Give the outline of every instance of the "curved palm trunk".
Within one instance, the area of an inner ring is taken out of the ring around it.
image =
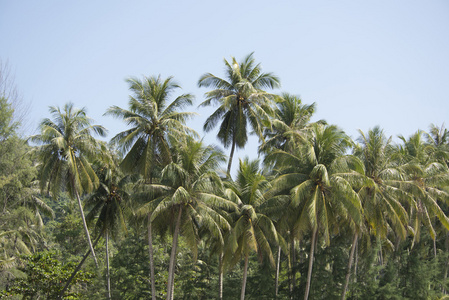
[[[354,235],[354,237],[352,245],[349,259],[348,266],[347,274],[346,275],[344,288],[343,290],[341,299],[343,300],[345,299],[351,273],[351,271],[354,255],[357,243],[358,235],[357,231]]]
[[[172,300],[173,298],[174,284],[174,272],[176,255],[178,238],[181,220],[182,210],[182,206],[180,206],[173,236],[173,243],[171,252],[169,269],[168,273],[167,292],[167,300]]]
[[[84,229],[85,231],[89,246],[91,252],[95,262],[96,267],[98,268],[98,262],[95,253],[92,243],[90,235],[85,218],[81,201],[79,194],[76,188],[75,183],[73,176],[72,174],[70,177],[71,182],[78,204],[81,215],[82,220]]]
[[[236,141],[235,133],[233,136],[233,140],[230,154],[229,161],[228,160],[227,174],[228,178],[231,178],[230,171],[231,173],[231,167],[234,154]]]
[[[151,214],[148,214],[148,240],[149,248],[150,268],[151,289],[152,300],[156,300],[156,289],[155,285],[154,268],[154,263],[152,241],[152,231]]]
[[[246,283],[247,279],[247,274],[248,264],[249,256],[247,253],[245,256],[244,270],[242,283],[241,296],[240,300],[244,300],[245,296]]]
[[[109,236],[107,228],[106,231],[105,237],[106,241],[106,257],[107,275],[107,288],[108,296],[107,294],[108,299],[111,299],[111,294],[110,277],[110,273],[109,256],[109,245],[108,247],[109,241]]]
[[[219,300],[222,300],[223,298],[223,253],[222,251],[219,255]]]
[[[310,287],[311,283],[311,279],[313,263],[314,256],[315,244],[318,228],[314,228],[313,231],[311,245],[309,259],[308,273],[307,278],[306,289],[304,297],[304,300],[307,300],[309,295]]]
[[[275,298],[277,298],[278,294],[279,284],[279,280],[280,264],[281,252],[281,248],[282,247],[278,246],[277,261],[276,267],[275,284]]]

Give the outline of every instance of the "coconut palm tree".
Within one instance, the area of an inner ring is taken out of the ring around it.
[[[239,63],[233,56],[229,63],[225,58],[226,76],[225,80],[210,73],[203,74],[197,83],[199,87],[215,88],[205,94],[206,100],[199,105],[201,106],[208,106],[217,103],[218,107],[206,121],[203,128],[207,133],[211,130],[221,121],[220,129],[217,136],[220,142],[227,148],[231,145],[231,150],[228,163],[227,172],[229,178],[235,148],[242,148],[246,145],[248,138],[248,124],[254,133],[262,140],[264,127],[268,125],[272,109],[271,105],[274,95],[267,93],[263,89],[269,88],[271,89],[280,87],[279,79],[271,73],[262,73],[260,64],[256,64],[252,52]]]
[[[100,184],[97,176],[92,168],[90,161],[94,160],[97,156],[99,147],[97,142],[92,135],[93,133],[104,137],[106,133],[106,128],[98,125],[91,125],[92,120],[86,115],[86,108],[76,109],[72,103],[66,103],[62,110],[58,107],[50,107],[50,113],[54,119],[45,118],[40,124],[40,134],[31,136],[29,140],[40,145],[37,149],[40,160],[42,164],[40,174],[40,178],[41,190],[48,190],[55,198],[63,190],[67,191],[71,197],[76,199],[80,211],[87,240],[96,264],[98,266],[96,257],[85,218],[80,196],[84,192],[90,192]]]
[[[276,98],[276,105],[274,113],[274,117],[271,121],[271,127],[265,129],[264,133],[265,141],[259,148],[259,151],[263,153],[269,153],[270,151],[279,149],[281,150],[288,151],[288,147],[295,147],[295,143],[304,136],[306,130],[311,118],[315,111],[315,103],[309,104],[303,104],[300,98],[296,96],[284,92],[281,96]],[[325,122],[321,120],[319,122],[324,124]]]
[[[421,223],[428,228],[430,235],[434,242],[434,253],[436,257],[436,235],[433,222],[435,216],[448,231],[449,229],[449,219],[439,205],[439,201],[446,203],[449,199],[449,194],[443,189],[449,182],[449,171],[444,161],[438,160],[434,155],[437,149],[434,145],[425,143],[423,137],[423,131],[418,131],[408,139],[401,136],[400,137],[404,144],[400,146],[399,150],[403,164],[401,167],[404,171],[404,180],[400,182],[400,187],[411,195],[413,199],[410,211],[410,221],[414,230],[414,241],[419,239]]]
[[[311,124],[309,132],[304,141],[290,153],[280,150],[268,155],[282,166],[280,175],[276,178],[273,183],[277,190],[281,191],[286,189],[290,190],[291,198],[291,207],[296,216],[293,228],[295,234],[304,235],[310,228],[311,232],[309,263],[304,299],[308,299],[310,288],[314,254],[318,236],[320,232],[324,235],[326,243],[330,243],[330,225],[335,224],[338,218],[350,218],[356,223],[360,223],[362,209],[356,193],[352,189],[351,182],[347,179],[352,172],[351,168],[359,168],[357,161],[353,156],[344,155],[351,143],[350,139],[339,129],[335,126],[328,126],[321,124]]]
[[[364,209],[367,226],[371,233],[375,236],[381,239],[386,239],[390,228],[394,231],[398,239],[404,239],[407,234],[406,227],[408,220],[408,215],[404,207],[411,199],[407,193],[398,187],[404,177],[400,167],[401,163],[395,158],[395,149],[391,142],[391,138],[387,138],[384,133],[379,127],[375,127],[366,134],[360,130],[359,144],[354,148],[354,155],[360,158],[364,165],[366,178],[358,191]]]
[[[241,295],[242,300],[245,298],[245,294],[249,256],[252,251],[257,252],[260,256],[266,255],[274,267],[274,260],[270,245],[274,244],[278,245],[278,236],[277,231],[270,217],[263,213],[263,208],[267,201],[264,196],[264,192],[269,188],[269,183],[259,169],[259,160],[249,161],[247,157],[246,159],[240,162],[236,180],[233,182],[227,182],[228,187],[226,192],[229,199],[238,204],[238,209],[234,214],[234,224],[232,230],[226,243],[228,249],[225,252],[225,264],[233,266],[243,258],[244,262]]]
[[[223,242],[222,228],[229,228],[229,222],[214,209],[224,209],[229,210],[235,207],[234,203],[220,196],[217,190],[221,189],[221,180],[215,171],[224,160],[223,153],[210,146],[204,146],[201,141],[196,141],[191,137],[186,137],[186,139],[175,146],[173,160],[162,171],[159,185],[154,183],[148,186],[151,200],[141,208],[141,212],[151,211],[151,223],[162,218],[170,225],[173,236],[173,240],[170,258],[167,287],[167,300],[173,300],[174,276],[178,239],[181,232],[186,237],[186,241],[196,257],[198,236],[198,227],[208,231]]]
[[[148,184],[152,184],[156,169],[161,169],[173,160],[170,148],[171,141],[181,139],[186,133],[197,134],[185,125],[186,120],[196,114],[182,111],[186,107],[192,104],[193,96],[189,94],[183,94],[171,100],[171,94],[181,87],[170,77],[165,79],[154,77],[144,77],[142,81],[134,77],[127,80],[132,93],[130,97],[128,110],[115,106],[110,107],[105,114],[124,120],[131,128],[120,133],[111,139],[111,143],[117,145],[119,150],[125,154],[121,166],[125,172],[130,174],[135,173],[142,175],[144,182]],[[152,223],[148,221],[148,231],[152,300],[156,299],[152,245]],[[151,211],[148,211],[147,220],[151,220]]]
[[[98,162],[100,185],[86,200],[86,207],[91,209],[86,218],[87,222],[93,222],[95,219],[95,227],[99,234],[105,238],[106,250],[106,272],[108,299],[111,299],[110,275],[109,264],[109,236],[116,237],[121,230],[126,231],[126,225],[125,221],[127,213],[127,208],[130,197],[126,186],[129,181],[129,177],[124,177],[118,168],[115,160],[106,148]],[[110,158],[106,162],[106,158]]]

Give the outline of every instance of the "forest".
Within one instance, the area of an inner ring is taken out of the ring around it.
[[[352,140],[341,128],[324,120],[312,121],[317,103],[306,104],[296,95],[279,91],[280,79],[273,73],[264,73],[251,53],[242,59],[224,59],[224,74],[203,73],[197,85],[205,91],[200,107],[213,107],[203,126],[204,133],[215,134],[220,146],[208,145],[186,124],[195,119],[192,94],[182,94],[174,77],[163,78],[157,75],[128,78],[129,96],[128,107],[110,106],[104,113],[128,127],[105,142],[108,130],[88,117],[87,108],[78,108],[73,102],[50,107],[48,116],[42,116],[37,135],[27,136],[22,134],[15,87],[0,74],[0,299],[340,299],[448,299],[449,283],[449,133],[443,124],[430,124],[428,129],[418,129],[412,136],[387,137],[380,124]],[[235,157],[236,149],[244,149],[251,134],[259,139],[257,159]],[[238,165],[235,175],[231,171],[232,165]]]

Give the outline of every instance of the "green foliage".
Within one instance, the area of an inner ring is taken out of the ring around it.
[[[42,297],[46,299],[56,299],[62,290],[64,284],[70,276],[75,267],[74,263],[63,264],[57,259],[58,254],[54,252],[40,252],[30,256],[24,257],[24,267],[20,268],[25,275],[25,277],[14,279],[10,286],[0,294],[0,298],[7,298],[13,295],[22,295],[24,299],[38,299]],[[85,288],[87,284],[91,281],[93,275],[90,273],[79,271],[74,280],[74,286],[65,293],[64,299],[80,299],[80,291]]]

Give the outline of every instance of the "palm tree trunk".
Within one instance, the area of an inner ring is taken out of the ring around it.
[[[176,255],[178,238],[181,220],[182,210],[182,206],[180,206],[173,236],[173,241],[170,259],[169,271],[168,272],[167,294],[167,300],[172,300],[173,298],[174,284],[174,272]]]
[[[347,289],[349,284],[349,280],[350,278],[352,265],[355,251],[358,237],[358,235],[357,230],[354,235],[354,237],[352,245],[349,259],[348,264],[348,268],[346,276],[345,281],[344,289],[343,290],[341,299],[344,300],[345,300]]]
[[[281,248],[282,247],[278,246],[277,261],[276,267],[275,284],[275,298],[277,298],[278,294],[279,285],[279,281],[280,265],[281,252]]]
[[[148,240],[149,248],[150,268],[150,274],[151,286],[151,290],[152,300],[156,300],[156,289],[155,285],[154,266],[153,250],[152,243],[153,245],[152,238],[152,229],[151,214],[152,213],[148,214]]]
[[[291,236],[291,280],[291,284],[290,289],[291,297],[293,297],[294,289],[295,291],[296,281],[296,268],[295,270],[296,264],[296,252],[294,234],[292,231]]]
[[[58,299],[62,299],[65,292],[69,286],[73,279],[81,268],[81,267],[87,258],[90,254],[91,250],[89,249],[83,257],[82,259],[75,269],[72,273],[71,276],[66,283],[64,287],[60,293],[58,297]],[[95,247],[100,239],[101,237],[101,235],[99,235],[95,242],[93,246]]]
[[[244,270],[242,283],[241,296],[240,300],[244,300],[245,296],[246,283],[247,279],[247,273],[248,265],[249,255],[247,254],[245,255]]]
[[[315,243],[318,229],[316,226],[313,230],[311,245],[309,257],[309,262],[307,279],[305,295],[304,296],[304,300],[307,300],[309,295],[310,288],[311,282],[312,269],[313,265]]]
[[[236,139],[235,132],[233,135],[233,140],[230,155],[228,163],[227,172],[227,177],[230,178],[231,178],[230,174],[231,170],[231,167],[234,154],[235,149]]]
[[[110,277],[110,273],[109,256],[109,245],[108,247],[109,241],[109,236],[107,228],[106,230],[106,236],[105,234],[106,242],[106,258],[107,276],[107,283],[108,299],[111,299],[111,294]]]
[[[219,255],[219,299],[222,300],[223,298],[223,251],[221,251]]]
[[[75,185],[74,179],[72,174],[70,177],[71,182],[78,204],[82,219],[83,225],[85,231],[89,246],[91,252],[95,262],[96,267],[98,268],[98,263],[94,250],[89,232],[85,218],[81,201],[79,194]]]

